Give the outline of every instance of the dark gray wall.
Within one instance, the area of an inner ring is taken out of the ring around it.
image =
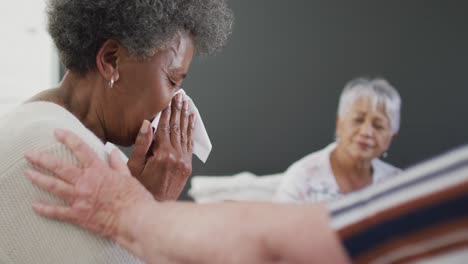
[[[195,59],[184,87],[198,105],[214,147],[208,162],[204,165],[195,159],[193,175],[227,175],[246,170],[259,174],[268,174],[282,171],[299,158],[328,144],[333,139],[338,97],[345,83],[352,78],[359,76],[381,76],[386,78],[401,92],[403,103],[401,132],[389,151],[388,161],[400,167],[405,167],[464,143],[468,142],[467,102],[468,94],[468,14],[468,1],[420,0],[404,1],[260,0],[245,1],[230,0],[236,18],[234,32],[223,52],[215,56]]]

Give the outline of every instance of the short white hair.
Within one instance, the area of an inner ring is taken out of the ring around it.
[[[384,79],[378,78],[374,79],[358,78],[348,82],[342,92],[340,97],[338,109],[338,117],[341,117],[349,111],[357,100],[363,97],[371,98],[370,99],[375,110],[379,105],[383,105],[386,114],[389,119],[392,132],[395,134],[399,131],[400,125],[401,98],[398,92],[389,82]]]

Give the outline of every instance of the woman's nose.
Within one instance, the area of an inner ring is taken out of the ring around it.
[[[373,130],[372,125],[366,122],[365,123],[364,122],[360,128],[360,131],[361,135],[368,137],[374,136],[373,135],[374,131]]]

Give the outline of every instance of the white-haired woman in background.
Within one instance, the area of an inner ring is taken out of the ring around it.
[[[358,190],[399,173],[400,169],[382,161],[378,157],[385,155],[393,139],[399,130],[401,99],[396,89],[383,79],[371,79],[359,78],[351,81],[346,85],[340,97],[336,125],[336,141],[321,150],[308,155],[290,166],[287,170],[275,196],[275,200],[283,202],[324,201]]]

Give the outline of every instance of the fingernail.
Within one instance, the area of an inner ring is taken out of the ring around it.
[[[32,151],[29,151],[25,153],[24,156],[28,161],[31,161],[35,158],[36,154],[36,153]]]
[[[32,204],[32,206],[33,210],[37,212],[41,211],[42,207],[40,203],[39,202],[35,202],[35,200]]]
[[[35,174],[32,170],[28,169],[24,171],[24,175],[28,178],[32,180],[33,179],[34,179],[36,175]]]
[[[183,102],[183,107],[184,111],[188,111],[188,102],[186,101]]]
[[[62,139],[63,138],[65,134],[65,130],[61,129],[56,129],[54,133],[56,138],[58,139]]]
[[[195,127],[196,122],[197,120],[196,115],[192,115],[192,129],[196,128]]]
[[[140,129],[140,133],[143,135],[147,134],[148,130],[148,126],[149,122],[150,121],[144,120]]]
[[[183,104],[183,99],[182,97],[178,95],[177,102],[177,109],[181,109]]]

